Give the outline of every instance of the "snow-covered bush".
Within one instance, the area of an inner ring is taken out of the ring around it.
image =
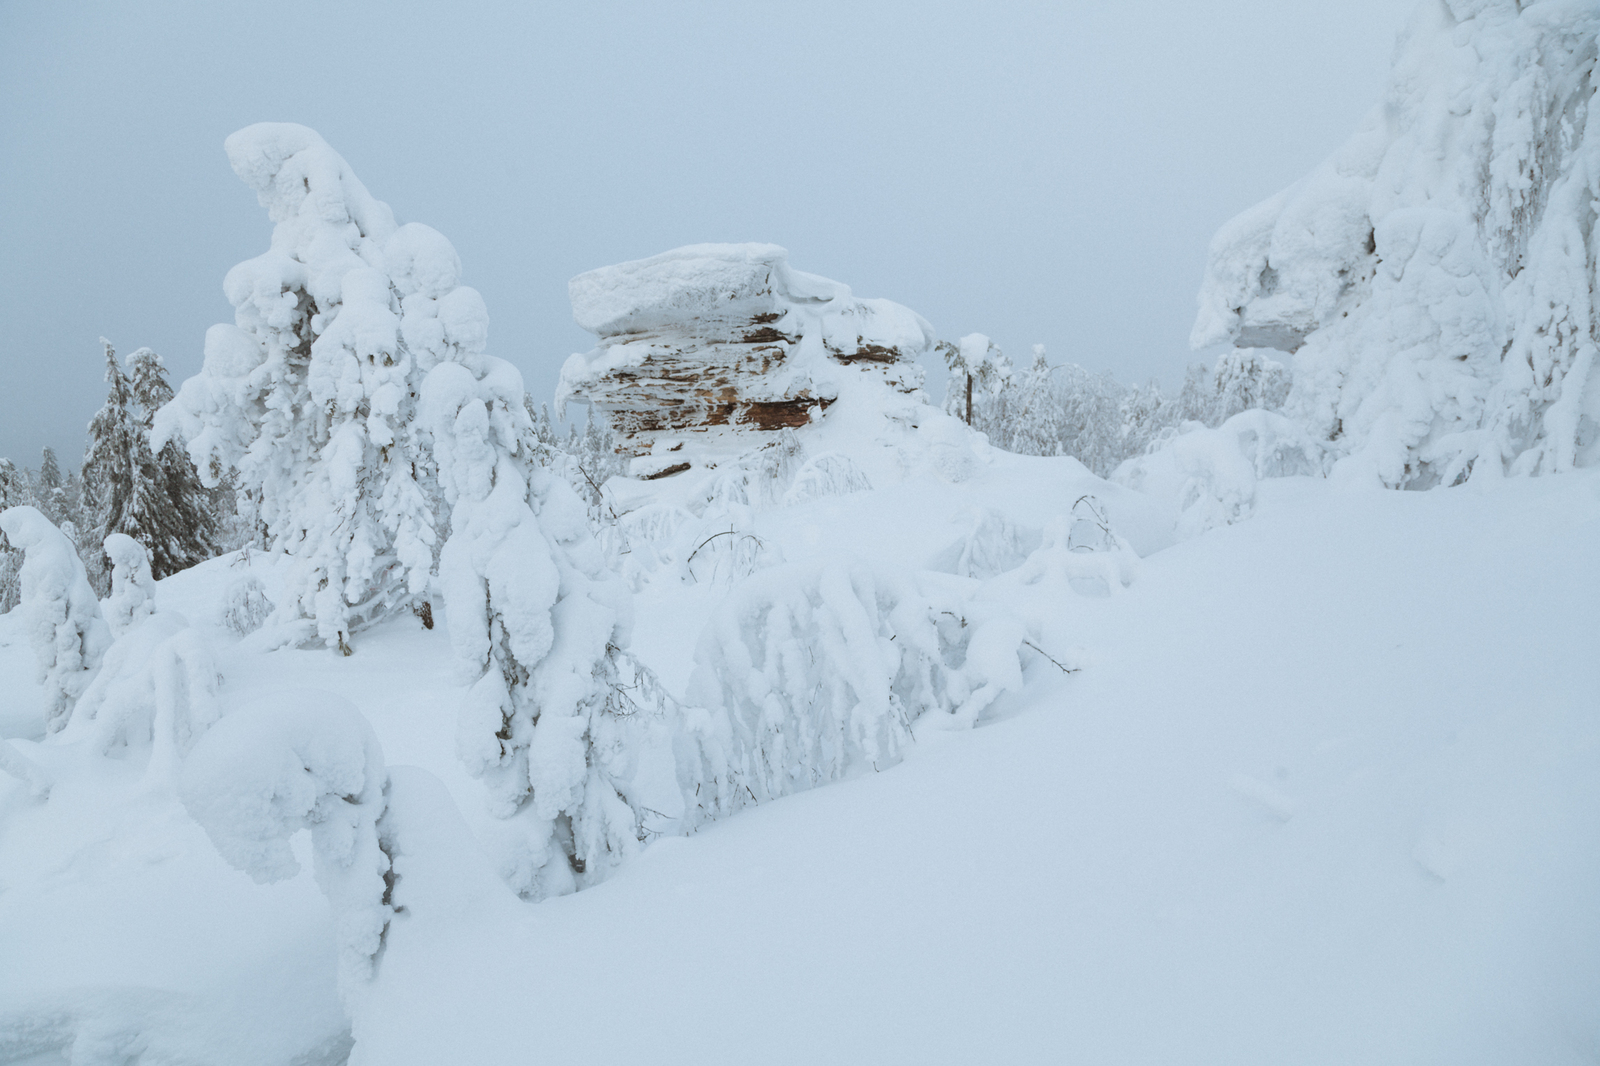
[[[676,737],[686,830],[747,806],[898,761],[919,716],[930,715],[968,727],[1002,691],[1021,687],[1020,652],[1026,637],[1018,621],[999,611],[980,624],[968,616],[963,596],[943,586],[925,585],[910,576],[874,572],[862,567],[831,566],[812,570],[786,567],[765,571],[738,586],[710,622],[698,646],[681,733]]]
[[[262,884],[293,876],[300,870],[288,840],[302,829],[311,830],[315,879],[332,904],[338,944],[341,983],[347,993],[370,976],[392,914],[389,899],[390,862],[380,843],[378,823],[384,811],[387,774],[381,749],[364,717],[344,700],[312,689],[266,695],[219,720],[192,749],[182,769],[180,795],[190,815],[202,826],[224,859]]]
[[[417,435],[415,409],[423,374],[455,347],[482,345],[488,320],[479,294],[458,284],[460,260],[442,235],[418,223],[397,227],[389,207],[372,197],[346,164],[316,133],[299,125],[264,123],[233,133],[225,145],[235,172],[255,191],[275,224],[271,250],[230,270],[223,287],[235,309],[235,324],[213,326],[206,335],[204,367],[157,416],[152,447],[181,436],[208,486],[232,470],[274,548],[293,557],[280,613],[313,621],[315,637],[348,653],[351,632],[408,607],[424,593],[434,561],[436,509],[431,456]]]
[[[1234,416],[1213,430],[1193,421],[1163,435],[1145,455],[1124,462],[1111,476],[1114,482],[1169,502],[1176,509],[1175,531],[1181,539],[1246,519],[1254,509],[1257,481],[1263,478],[1324,473],[1324,448],[1287,417],[1254,409]]]
[[[24,552],[24,561],[19,573],[21,606],[37,665],[38,682],[46,688],[45,718],[47,731],[56,732],[65,725],[74,703],[88,685],[112,639],[73,543],[34,506],[17,506],[0,513],[0,528],[12,546]]]
[[[928,563],[931,569],[966,577],[983,580],[1012,569],[1021,564],[1038,541],[1038,531],[1029,532],[1020,528],[1001,512],[985,508],[967,514],[968,527],[961,537],[941,551]]]
[[[1228,223],[1214,238],[1192,339],[1196,347],[1227,341],[1294,352],[1294,386],[1286,410],[1359,470],[1389,486],[1427,487],[1478,474],[1554,472],[1593,461],[1600,452],[1600,394],[1591,379],[1599,327],[1595,316],[1593,207],[1600,166],[1600,117],[1593,78],[1600,14],[1590,5],[1499,0],[1446,0],[1421,5],[1400,40],[1385,100],[1356,135],[1308,177]]]
[[[151,571],[149,555],[142,545],[126,534],[112,533],[104,539],[103,550],[112,565],[111,592],[109,598],[102,602],[102,612],[113,637],[120,637],[155,611],[155,586]]]
[[[229,629],[243,637],[263,627],[272,612],[273,606],[260,579],[254,575],[246,575],[231,583],[224,596],[222,622]]]
[[[121,634],[106,653],[100,670],[78,701],[60,738],[66,742],[84,741],[96,754],[110,754],[122,750],[148,750],[147,778],[160,787],[172,783],[181,760],[221,715],[217,694],[220,680],[212,652],[204,637],[176,612],[159,612],[144,618]]]
[[[836,452],[827,452],[813,456],[801,465],[783,499],[784,506],[794,506],[812,499],[844,495],[861,491],[869,491],[872,487],[869,478],[849,456]]]

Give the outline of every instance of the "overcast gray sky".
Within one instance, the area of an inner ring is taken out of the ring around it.
[[[1033,4],[868,2],[327,3],[286,0],[113,3],[0,0],[0,454],[32,466],[45,443],[77,462],[85,425],[103,399],[101,334],[125,352],[146,344],[162,353],[177,380],[197,370],[206,326],[233,318],[220,287],[226,270],[267,249],[271,223],[229,169],[221,142],[235,128],[270,119],[315,127],[401,220],[426,222],[450,237],[491,312],[491,350],[519,364],[535,400],[550,398],[564,357],[593,343],[571,320],[565,281],[580,271],[700,241],[770,241],[788,247],[793,266],[914,307],[948,339],[982,330],[1019,358],[1043,341],[1052,357],[1132,379],[1179,380],[1208,238],[1228,217],[1295,180],[1334,149],[1379,99],[1393,42],[1413,0],[1130,0]]]

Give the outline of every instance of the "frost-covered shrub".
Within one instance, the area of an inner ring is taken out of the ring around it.
[[[78,701],[61,736],[64,741],[85,742],[95,753],[107,755],[127,749],[148,751],[147,777],[157,785],[173,781],[180,761],[221,715],[217,694],[220,680],[210,646],[177,612],[159,612],[124,631],[106,653],[100,671]]]
[[[867,569],[832,566],[817,570],[782,568],[766,571],[738,586],[710,622],[697,649],[683,729],[676,741],[686,829],[757,803],[898,761],[919,715],[935,715],[969,726],[1000,692],[1021,687],[1020,650],[1026,637],[1019,622],[1001,611],[978,623],[956,591],[922,584],[910,576],[875,573]]]
[[[225,593],[222,617],[223,625],[243,637],[263,627],[272,612],[273,606],[260,579],[254,575],[247,575],[232,582]]]
[[[1213,528],[1242,521],[1253,512],[1257,482],[1260,478],[1323,473],[1323,447],[1285,416],[1253,409],[1235,416],[1212,430],[1192,421],[1156,440],[1146,455],[1126,461],[1111,475],[1114,482],[1170,502],[1176,511],[1175,531],[1180,538],[1192,537]]]
[[[1002,513],[986,508],[967,514],[968,528],[962,536],[939,553],[928,563],[931,569],[970,578],[985,579],[1014,568],[1022,563],[1038,540],[1038,530],[1030,532],[1019,527]]]
[[[72,706],[90,682],[112,639],[73,543],[35,507],[19,505],[0,514],[0,528],[12,546],[25,553],[19,576],[21,607],[36,660],[38,681],[46,690],[45,720],[47,731],[57,732],[65,725]]]
[[[1594,190],[1600,162],[1594,71],[1600,15],[1592,5],[1494,0],[1449,0],[1421,5],[1400,40],[1386,97],[1359,132],[1306,178],[1226,224],[1213,239],[1192,340],[1196,346],[1225,342],[1294,351],[1294,387],[1285,409],[1356,469],[1390,487],[1428,487],[1482,474],[1555,472],[1593,461],[1600,453],[1600,416],[1592,374],[1599,329],[1594,302]]]
[[[120,637],[155,611],[155,585],[151,572],[149,555],[143,546],[126,534],[112,533],[105,538],[103,545],[104,554],[112,563],[111,595],[102,603],[102,612],[113,637]]]
[[[300,870],[288,840],[304,828],[311,831],[315,877],[332,904],[338,946],[341,984],[347,993],[369,976],[392,914],[388,896],[391,864],[380,843],[378,823],[384,811],[387,776],[382,751],[366,720],[344,700],[312,689],[263,696],[255,704],[230,711],[195,745],[182,769],[180,795],[189,813],[204,829],[224,859],[262,884],[294,876]]]
[[[271,250],[232,269],[223,286],[235,310],[235,324],[213,326],[206,335],[204,367],[157,416],[152,448],[180,435],[209,487],[231,471],[275,549],[291,556],[280,613],[309,621],[317,639],[347,652],[352,631],[407,608],[424,593],[435,558],[437,507],[432,458],[419,432],[415,405],[424,373],[459,350],[482,350],[488,317],[476,291],[458,285],[460,261],[444,236],[418,223],[397,227],[389,207],[372,197],[343,160],[316,133],[299,125],[266,123],[236,132],[225,145],[234,170],[255,191],[275,224]]]
[[[866,474],[849,456],[836,452],[828,452],[814,456],[803,463],[795,474],[792,484],[782,499],[785,506],[793,506],[815,499],[871,490],[872,486]]]

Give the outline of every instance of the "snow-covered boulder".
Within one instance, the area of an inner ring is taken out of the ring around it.
[[[576,321],[602,341],[590,353],[572,356],[563,367],[559,398],[592,404],[605,412],[631,452],[644,452],[659,434],[728,426],[738,429],[773,430],[804,425],[834,401],[847,374],[873,368],[880,379],[909,392],[921,384],[915,360],[935,343],[931,326],[913,311],[887,300],[855,298],[846,285],[790,269],[785,249],[768,244],[707,244],[684,247],[646,259],[590,271],[571,280],[569,290]]]
[[[1355,136],[1306,178],[1226,224],[1213,239],[1192,340],[1197,347],[1224,342],[1296,352],[1289,412],[1364,471],[1391,486],[1451,484],[1473,473],[1560,471],[1600,457],[1600,389],[1591,382],[1596,340],[1593,215],[1600,169],[1600,112],[1592,106],[1600,8],[1566,0],[1444,0],[1421,4],[1400,40],[1386,97]]]

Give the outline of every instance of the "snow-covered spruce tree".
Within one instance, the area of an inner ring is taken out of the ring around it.
[[[1059,411],[1061,452],[1076,458],[1098,475],[1106,476],[1121,459],[1120,404],[1125,390],[1107,374],[1096,375],[1075,364],[1064,364],[1052,377]]]
[[[397,228],[389,207],[370,195],[343,160],[312,129],[266,122],[230,135],[225,145],[233,169],[256,193],[275,224],[270,251],[231,269],[223,287],[235,310],[235,325],[216,325],[207,332],[204,366],[155,417],[152,448],[182,436],[206,486],[215,486],[230,468],[268,534],[271,549],[292,557],[279,615],[305,621],[306,634],[348,653],[351,634],[364,625],[412,607],[423,595],[435,561],[436,505],[431,456],[417,438],[415,412],[421,378],[431,367],[431,346],[456,329],[481,328],[481,297],[457,285],[460,261],[440,234],[416,223]]]
[[[1157,382],[1153,380],[1144,385],[1131,388],[1118,406],[1118,453],[1121,460],[1144,454],[1149,445],[1170,422],[1173,406],[1163,395]]]
[[[1211,373],[1212,408],[1206,424],[1217,426],[1240,412],[1253,409],[1274,410],[1280,409],[1289,394],[1290,380],[1287,369],[1260,349],[1236,349],[1221,354]]]
[[[22,552],[12,545],[0,531],[0,614],[8,612],[18,604],[20,596],[20,579],[19,572],[22,561]],[[30,503],[32,498],[26,476],[8,459],[0,458],[0,513],[12,507]]]
[[[64,727],[74,703],[88,685],[112,639],[73,543],[37,509],[25,504],[0,513],[0,530],[14,547],[25,553],[20,573],[21,607],[37,665],[39,683],[46,687],[46,729],[52,733]]]
[[[134,435],[137,483],[126,527],[114,531],[129,533],[149,549],[152,575],[158,580],[218,554],[218,521],[215,510],[217,495],[204,486],[188,454],[177,440],[168,440],[157,450],[152,447],[151,437],[156,413],[174,398],[161,357],[147,346],[129,354],[127,375]]]
[[[603,875],[647,834],[644,809],[631,784],[643,753],[667,748],[658,686],[623,650],[631,624],[631,598],[625,585],[606,568],[581,501],[564,478],[539,462],[520,375],[509,363],[484,355],[484,329],[478,329],[467,343],[445,342],[432,350],[438,364],[424,381],[421,417],[432,438],[440,487],[450,506],[450,534],[440,554],[439,577],[457,661],[469,686],[458,721],[458,748],[469,772],[485,781],[493,813],[505,820],[510,844],[501,871],[518,892],[534,898],[563,892]]]
[[[88,425],[88,439],[82,467],[84,509],[90,516],[88,534],[91,540],[104,538],[114,532],[138,536],[139,528],[133,517],[135,510],[134,497],[147,487],[141,484],[138,456],[138,433],[130,406],[129,383],[110,343],[102,338],[106,362],[107,400]]]
[[[1593,5],[1517,0],[1442,0],[1420,5],[1398,43],[1386,97],[1357,134],[1308,177],[1225,225],[1213,240],[1192,341],[1197,347],[1225,341],[1294,352],[1294,387],[1286,408],[1345,459],[1344,468],[1396,488],[1451,484],[1465,477],[1560,471],[1600,460],[1600,387],[1593,374],[1597,342],[1595,201],[1600,178],[1600,119],[1595,72],[1600,13]]]
[[[1062,435],[1061,412],[1052,391],[1051,370],[1043,344],[1033,346],[1033,363],[1015,388],[1015,395],[1010,406],[1012,420],[1010,450],[1023,454],[1050,456],[1059,453]]]
[[[32,490],[34,505],[56,526],[72,517],[67,511],[64,481],[55,452],[50,446],[42,448],[41,461]]]

